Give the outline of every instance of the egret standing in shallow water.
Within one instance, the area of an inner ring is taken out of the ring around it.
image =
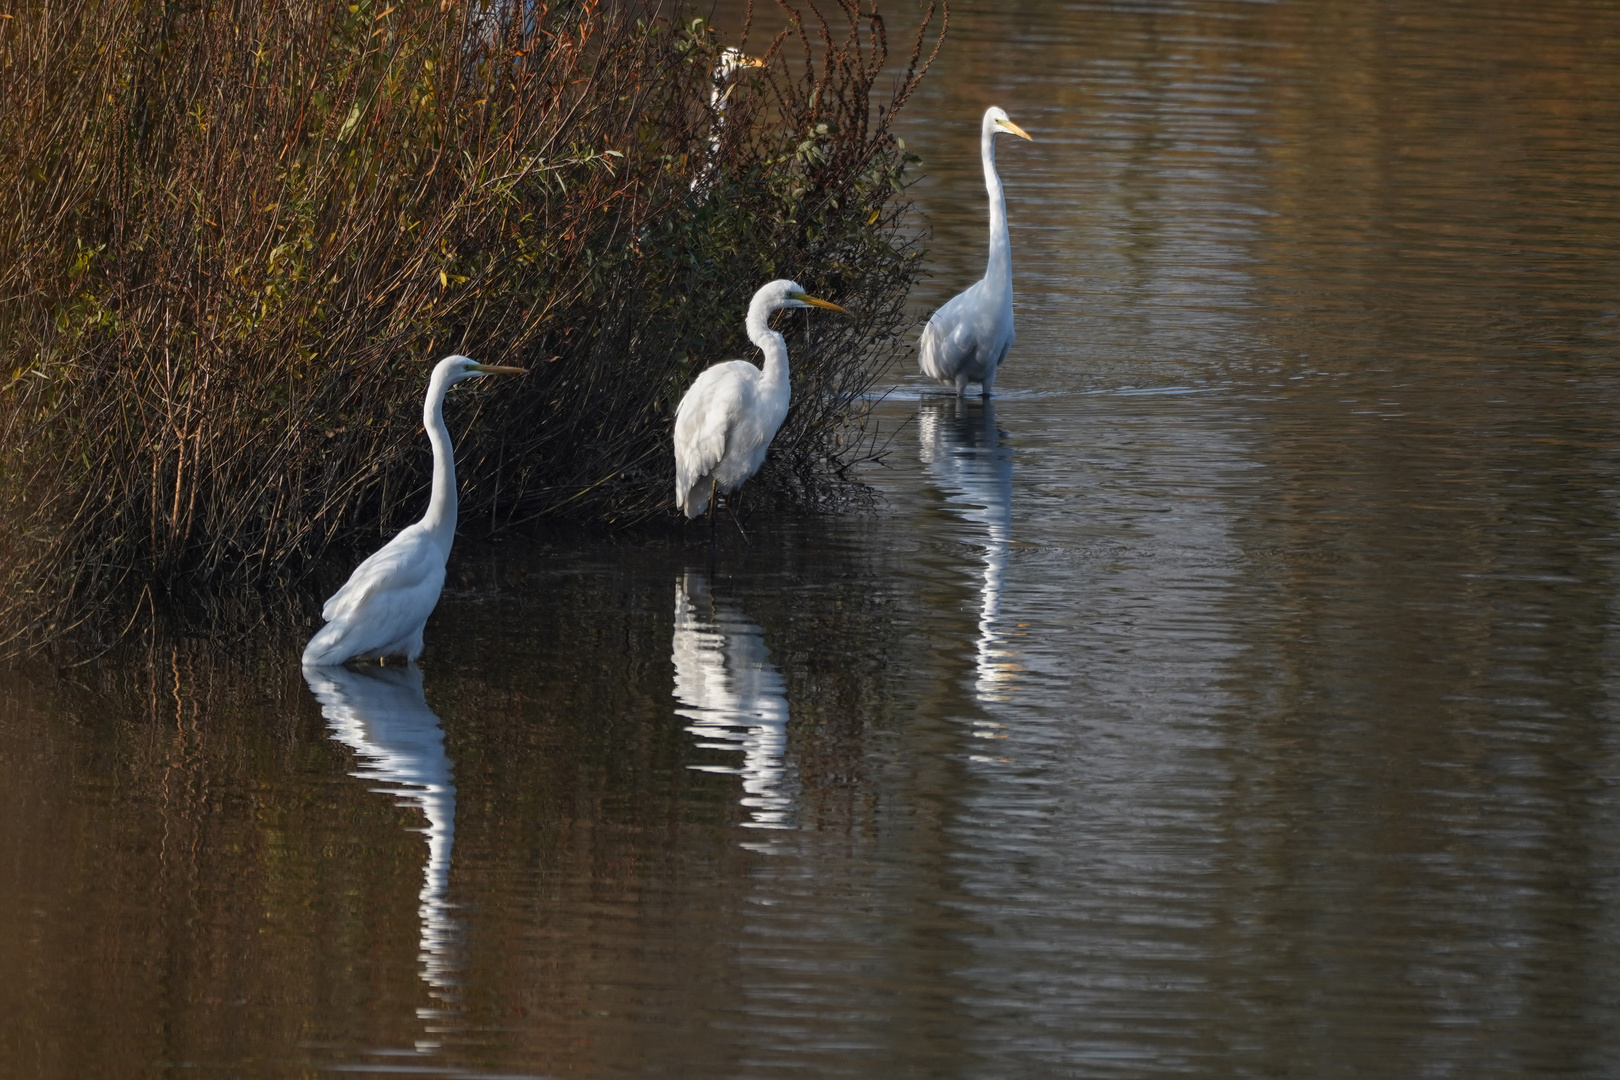
[[[983,396],[990,397],[997,371],[1014,339],[1010,242],[1003,189],[995,165],[994,134],[1004,131],[1032,141],[1030,136],[998,107],[991,107],[984,115],[981,127],[981,154],[989,202],[990,236],[987,271],[985,277],[935,311],[921,335],[919,360],[922,373],[954,387],[960,398],[969,382],[980,382]]]
[[[810,296],[792,280],[776,280],[758,289],[751,302],[746,322],[749,339],[765,353],[763,370],[747,360],[726,361],[702,372],[680,402],[676,412],[674,435],[676,502],[689,519],[698,517],[708,507],[712,516],[715,495],[734,492],[759,469],[770,444],[786,416],[791,395],[786,345],[783,336],[769,327],[770,316],[779,309],[816,307],[848,314],[838,305]]]
[[[433,453],[432,489],[428,508],[421,520],[407,527],[355,569],[346,584],[327,600],[321,613],[326,625],[311,638],[301,658],[304,666],[335,666],[353,659],[384,659],[397,656],[414,662],[423,650],[423,628],[440,595],[457,522],[458,502],[452,445],[443,418],[443,400],[449,387],[464,380],[492,374],[526,375],[523,368],[484,365],[457,354],[441,360],[432,373],[424,405],[424,421]]]

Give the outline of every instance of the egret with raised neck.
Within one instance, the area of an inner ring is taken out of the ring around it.
[[[423,629],[440,596],[458,518],[458,497],[452,444],[443,417],[443,400],[450,387],[465,380],[491,375],[526,375],[523,368],[479,364],[466,356],[454,355],[441,360],[433,370],[425,398],[423,419],[434,458],[430,500],[424,517],[404,529],[355,569],[346,583],[324,603],[322,617],[326,624],[309,640],[301,660],[305,667],[340,665],[351,660],[385,660],[393,656],[414,662],[423,650]]]
[[[956,397],[962,397],[969,382],[980,383],[982,396],[990,397],[997,373],[1015,337],[1010,242],[1003,186],[995,165],[995,134],[1006,132],[1031,141],[1031,136],[1011,120],[1000,107],[988,108],[981,123],[981,155],[989,204],[990,236],[986,276],[939,308],[927,322],[919,343],[919,365],[923,374],[955,388]]]

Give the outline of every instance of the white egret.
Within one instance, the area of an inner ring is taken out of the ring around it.
[[[457,522],[458,501],[452,444],[443,419],[443,400],[449,387],[467,379],[494,374],[526,375],[523,368],[479,364],[463,355],[446,357],[433,369],[424,404],[424,421],[434,457],[430,503],[422,519],[404,529],[354,570],[347,583],[327,600],[321,613],[326,625],[311,638],[301,658],[304,666],[335,666],[353,659],[383,659],[396,655],[413,662],[423,650],[423,628],[440,595]]]
[[[791,395],[787,353],[784,337],[769,327],[770,316],[779,309],[816,307],[848,314],[838,305],[807,295],[801,286],[790,280],[776,280],[760,288],[751,301],[746,322],[749,339],[765,353],[763,370],[745,359],[720,363],[702,372],[682,399],[676,411],[674,434],[676,502],[690,519],[711,508],[716,493],[733,493],[759,469],[771,442],[786,416]]]
[[[732,77],[746,68],[765,68],[765,61],[748,55],[733,46],[723,50],[711,76],[712,85],[710,103],[714,115],[712,132],[709,141],[709,153],[708,160],[701,171],[691,182],[692,190],[700,194],[705,191],[718,163],[720,148],[720,133],[724,123],[726,104],[735,86]]]
[[[1003,187],[995,166],[994,134],[1004,131],[1032,141],[1031,137],[998,107],[991,107],[984,115],[981,127],[981,154],[989,203],[990,231],[988,262],[985,277],[947,302],[932,315],[921,336],[919,358],[921,372],[947,385],[953,385],[960,398],[969,382],[980,382],[983,396],[990,397],[997,371],[1014,339],[1010,245]]]
[[[730,96],[732,76],[746,68],[765,68],[765,60],[747,55],[735,47],[728,47],[722,51],[720,58],[712,74],[713,88],[711,94],[711,106],[723,112],[726,100]]]

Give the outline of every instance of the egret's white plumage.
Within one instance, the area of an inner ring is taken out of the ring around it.
[[[981,153],[990,212],[990,241],[986,276],[939,308],[928,321],[919,341],[919,362],[922,373],[954,388],[960,398],[969,382],[980,382],[984,396],[990,396],[997,371],[1014,339],[1010,245],[1003,188],[995,166],[994,137],[999,130],[1031,139],[1001,108],[992,106],[984,115],[981,127]]]
[[[764,68],[765,60],[747,55],[735,47],[728,47],[722,51],[712,75],[713,88],[711,94],[711,106],[722,111],[731,91],[731,79],[738,72],[747,68]]]
[[[302,656],[303,666],[336,666],[352,659],[377,659],[399,656],[413,662],[423,650],[423,628],[440,595],[456,525],[458,504],[452,445],[443,418],[443,399],[450,385],[487,374],[525,374],[522,368],[481,365],[459,354],[442,360],[432,373],[424,405],[424,421],[433,453],[432,492],[424,518],[407,527],[355,569],[346,583],[326,601],[321,614],[326,623],[310,640]]]
[[[690,519],[703,514],[715,492],[732,493],[758,470],[770,444],[786,416],[791,394],[786,346],[783,336],[769,327],[769,317],[779,309],[817,307],[843,312],[842,307],[807,295],[799,285],[789,280],[776,280],[760,288],[752,298],[746,324],[749,337],[764,353],[763,369],[746,360],[728,361],[706,369],[696,380],[677,407],[674,432],[676,502]]]
[[[764,60],[749,56],[737,48],[729,47],[723,50],[713,71],[710,105],[713,112],[713,127],[709,142],[709,156],[707,162],[691,182],[692,191],[701,194],[706,191],[719,158],[721,130],[723,126],[726,104],[735,86],[734,75],[747,68],[764,68]]]

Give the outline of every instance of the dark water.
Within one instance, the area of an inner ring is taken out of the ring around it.
[[[30,1077],[367,1074],[447,1076],[1620,1076],[1620,6],[1610,3],[1328,3],[957,3],[945,63],[912,105],[903,132],[930,174],[915,192],[936,233],[919,315],[982,272],[984,207],[975,154],[978,114],[999,103],[1038,141],[1003,140],[1021,334],[989,404],[940,400],[908,376],[878,409],[890,442],[880,516],[837,523],[752,519],[753,549],[726,546],[711,573],[701,548],[658,542],[461,545],[420,673],[340,672],[309,687],[295,667],[306,628],[271,622],[250,638],[165,641],[63,673],[41,662],[0,684],[0,1074]]]

